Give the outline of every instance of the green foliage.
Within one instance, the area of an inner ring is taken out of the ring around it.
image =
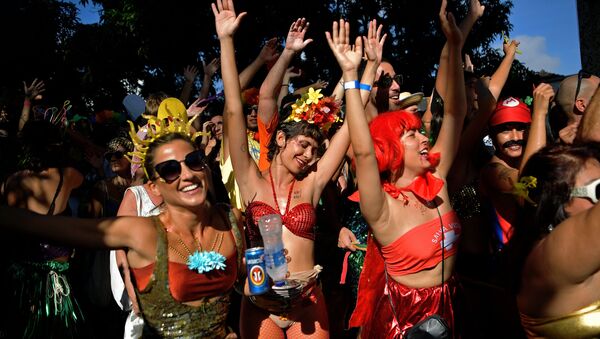
[[[100,24],[82,25],[77,19],[75,6],[60,0],[25,0],[17,2],[3,1],[0,10],[8,16],[1,33],[7,36],[9,49],[8,58],[1,66],[3,70],[10,70],[11,76],[0,80],[2,88],[19,89],[21,80],[37,77],[48,81],[49,93],[61,100],[69,97],[80,109],[93,103],[96,110],[105,107],[121,108],[120,102],[125,94],[140,82],[143,96],[160,90],[176,96],[180,92],[182,68],[190,63],[201,67],[199,56],[203,55],[206,61],[219,56],[210,1],[156,0],[80,0],[81,5],[97,4],[103,7]],[[444,38],[440,30],[438,16],[440,0],[382,0],[367,1],[345,0],[305,0],[293,4],[286,1],[258,0],[237,0],[235,4],[238,12],[247,11],[248,15],[236,37],[236,58],[241,69],[258,54],[263,42],[272,37],[280,37],[282,45],[292,20],[298,17],[306,17],[310,23],[308,37],[315,39],[305,50],[305,58],[297,57],[294,63],[304,71],[295,85],[302,85],[320,78],[335,84],[341,74],[324,38],[324,31],[331,30],[331,22],[342,16],[351,22],[353,35],[364,34],[368,19],[377,18],[389,35],[383,54],[405,78],[405,89],[412,91],[430,91]],[[485,15],[474,28],[465,47],[465,52],[473,54],[480,63],[494,67],[500,62],[495,56],[483,57],[489,50],[491,41],[503,31],[511,31],[508,15],[512,6],[512,1],[480,0],[486,7]],[[464,2],[451,2],[452,10],[460,21],[466,12],[467,6]],[[519,68],[520,76],[526,77],[530,75],[526,69]],[[264,71],[256,79],[257,87],[264,75]]]

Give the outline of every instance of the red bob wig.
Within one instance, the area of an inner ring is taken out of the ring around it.
[[[399,111],[393,111],[380,114],[372,120],[369,126],[374,146],[379,172],[395,171],[403,167],[404,159],[404,147],[401,141],[401,137],[409,130],[417,130],[421,128],[421,121],[415,114],[401,110]],[[434,168],[440,159],[433,155],[430,160]]]

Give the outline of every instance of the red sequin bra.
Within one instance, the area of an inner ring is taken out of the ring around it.
[[[273,179],[269,168],[269,177],[274,198],[275,208],[264,202],[258,201],[253,201],[247,206],[246,211],[247,228],[251,242],[256,239],[260,240],[261,238],[258,226],[258,219],[264,215],[273,214],[277,214],[281,215],[283,225],[291,232],[295,235],[307,239],[314,240],[315,236],[314,227],[316,223],[316,213],[314,207],[309,203],[300,203],[290,209],[291,201],[291,196],[295,182],[295,179],[291,184],[288,194],[285,213],[281,214],[277,199]]]

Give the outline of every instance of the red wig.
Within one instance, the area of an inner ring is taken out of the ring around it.
[[[401,141],[401,137],[409,130],[419,130],[421,127],[421,121],[415,114],[401,110],[399,111],[393,111],[380,114],[372,120],[369,126],[374,146],[379,172],[387,172],[395,171],[403,167],[404,157],[404,147]],[[438,164],[439,158],[432,154],[430,158],[433,168]]]

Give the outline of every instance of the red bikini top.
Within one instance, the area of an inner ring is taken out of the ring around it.
[[[269,168],[269,176],[275,204],[275,208],[264,202],[258,201],[254,201],[249,204],[246,209],[246,219],[248,235],[252,243],[254,239],[261,239],[258,223],[259,218],[265,215],[272,214],[277,214],[281,215],[283,225],[291,232],[295,235],[306,239],[315,240],[315,234],[314,227],[316,223],[316,213],[314,207],[309,203],[300,203],[290,209],[291,196],[295,182],[295,180],[291,183],[287,199],[285,214],[281,214],[271,173]]]

